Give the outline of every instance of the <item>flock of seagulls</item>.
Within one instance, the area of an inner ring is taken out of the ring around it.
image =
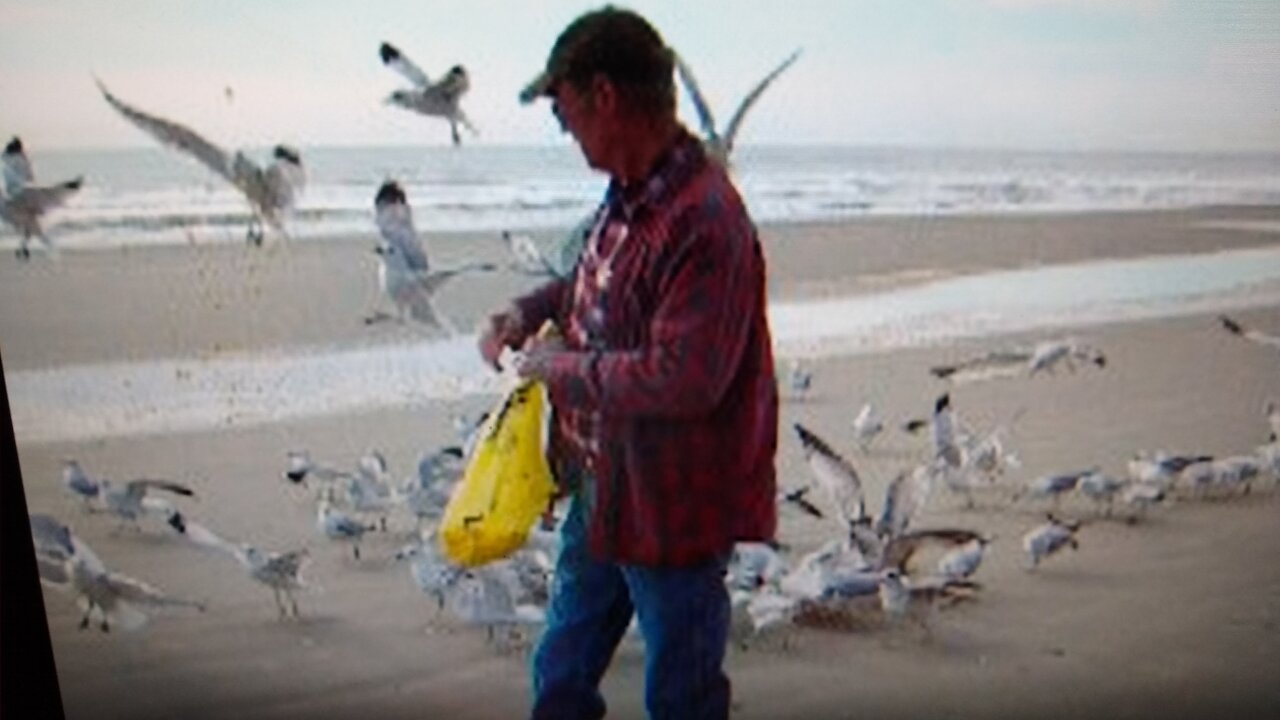
[[[799,422],[792,425],[808,469],[808,483],[779,489],[778,503],[832,529],[835,535],[812,552],[794,558],[778,543],[739,545],[730,566],[729,581],[734,609],[741,611],[741,641],[793,627],[863,627],[869,616],[879,626],[916,625],[927,634],[939,610],[979,596],[983,586],[974,579],[987,552],[1004,543],[980,528],[918,526],[921,513],[943,490],[959,496],[972,508],[975,492],[1005,498],[1004,506],[1044,513],[1044,522],[1024,531],[1019,544],[1025,570],[1036,571],[1062,551],[1079,548],[1081,532],[1091,523],[1114,517],[1117,505],[1128,508],[1122,520],[1133,525],[1171,498],[1225,499],[1246,494],[1267,477],[1273,490],[1280,480],[1280,405],[1271,400],[1263,409],[1267,426],[1266,441],[1251,451],[1224,457],[1139,450],[1118,477],[1087,464],[1016,481],[1008,479],[1022,464],[1003,442],[1026,409],[991,429],[979,432],[959,417],[949,391],[936,398],[931,416],[902,425],[903,432],[927,436],[927,445],[916,464],[900,469],[887,485],[878,513],[871,512],[865,496],[866,477],[857,469],[887,425],[870,403],[864,405],[844,434],[858,451],[846,456],[811,427]],[[1071,338],[1045,341],[1032,347],[997,350],[971,360],[929,369],[933,376],[950,383],[1052,374],[1059,368],[1074,372],[1083,367],[1107,368],[1106,356],[1094,347]],[[1222,324],[1232,333],[1271,348],[1275,338],[1222,317]],[[1094,507],[1093,515],[1064,516],[1071,497],[1079,497]]]

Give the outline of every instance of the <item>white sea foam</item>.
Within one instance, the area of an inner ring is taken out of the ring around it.
[[[1274,153],[1239,156],[1124,153],[1057,153],[746,145],[735,151],[734,176],[755,221],[762,223],[823,220],[872,215],[1059,212],[1187,207],[1200,205],[1280,203],[1280,166]],[[309,183],[288,226],[292,237],[305,239],[372,233],[371,197],[384,179],[396,178],[414,200],[419,228],[425,232],[568,228],[598,203],[605,186],[604,177],[587,171],[576,149],[567,144],[550,147],[470,147],[460,153],[451,148],[302,148]],[[157,147],[130,151],[38,153],[34,159],[49,177],[85,175],[85,187],[45,225],[62,248],[85,249],[144,243],[241,242],[249,211],[237,191],[193,162]],[[0,245],[17,243],[11,232],[3,232]]]
[[[82,365],[8,373],[7,382],[15,435],[21,442],[40,442],[237,427],[387,407],[408,406],[500,391],[501,379],[482,364],[472,335],[436,341],[327,349],[308,348],[196,359],[164,359],[138,362]],[[952,339],[1060,326],[1085,325],[1135,318],[1168,316],[1280,303],[1280,248],[1075,264],[961,277],[889,292],[828,299],[771,303],[771,324],[780,357],[859,354],[944,342]]]

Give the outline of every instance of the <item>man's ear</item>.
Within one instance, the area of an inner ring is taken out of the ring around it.
[[[602,74],[596,74],[592,81],[592,102],[596,113],[603,113],[610,116],[616,115],[618,108],[619,97],[614,83]]]

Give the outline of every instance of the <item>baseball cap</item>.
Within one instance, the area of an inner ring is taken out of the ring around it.
[[[619,84],[641,84],[671,77],[674,66],[674,56],[657,31],[643,17],[632,11],[607,5],[579,17],[563,30],[553,45],[544,69],[519,93],[520,102],[526,104],[551,93],[559,82],[568,79],[583,80],[599,72]]]

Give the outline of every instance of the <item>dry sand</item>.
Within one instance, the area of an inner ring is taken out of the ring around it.
[[[79,631],[71,598],[47,589],[45,598],[66,713],[69,718],[521,717],[528,708],[526,657],[487,646],[483,633],[444,620],[431,632],[434,605],[389,556],[406,538],[403,531],[374,536],[365,546],[365,562],[316,536],[313,506],[279,480],[285,449],[303,447],[345,464],[372,446],[383,450],[398,478],[407,475],[419,451],[450,441],[449,411],[484,407],[486,397],[451,403],[177,435],[120,437],[71,443],[18,444],[29,507],[67,520],[111,567],[209,605],[207,613],[161,612],[138,633]],[[979,599],[940,615],[931,642],[884,629],[853,634],[801,629],[789,647],[730,652],[736,718],[921,717],[1280,717],[1280,497],[1268,481],[1247,498],[1177,502],[1135,525],[1103,520],[1084,527],[1079,551],[1054,558],[1034,574],[1022,570],[1018,538],[1039,521],[1045,506],[984,497],[975,511],[941,491],[919,519],[922,526],[960,523],[998,536],[977,578],[986,586]],[[258,253],[234,246],[67,253],[58,265],[0,259],[0,346],[8,372],[66,364],[206,355],[233,349],[369,344],[403,338],[413,330],[364,327],[360,320],[374,295],[371,243],[363,240],[303,243]],[[1190,316],[1073,330],[1106,351],[1107,369],[953,388],[953,402],[964,416],[984,428],[1026,409],[1008,443],[1025,461],[1009,485],[1042,473],[1095,465],[1116,474],[1139,448],[1231,454],[1251,451],[1266,436],[1261,404],[1280,395],[1280,353],[1226,336],[1211,316]],[[1176,212],[1006,218],[886,219],[762,229],[776,299],[878,287],[988,268],[1270,244],[1280,235],[1203,226],[1220,219],[1276,220],[1275,208],[1223,208]],[[927,374],[928,366],[1052,332],[820,361],[812,396],[783,403],[780,479],[793,486],[807,477],[790,423],[802,420],[848,451],[869,479],[869,502],[878,509],[883,482],[923,451],[917,438],[890,434],[865,458],[853,451],[850,424],[861,401],[873,399],[892,422],[923,414],[946,385]],[[152,524],[146,533],[116,532],[106,517],[82,514],[58,483],[60,462],[68,456],[109,477],[168,476],[192,483],[200,499],[186,505],[190,517],[230,537],[275,550],[307,545],[315,558],[307,574],[319,588],[300,597],[302,622],[279,623],[267,589],[250,581],[233,560],[203,553]],[[440,303],[469,327],[504,297],[533,281],[504,273],[448,289]],[[603,685],[613,718],[642,717],[642,649],[624,645]],[[441,263],[476,253],[498,260],[502,245],[489,236],[433,237]],[[834,529],[784,512],[780,539],[807,549]],[[1280,333],[1280,307],[1262,306],[1233,313],[1246,322]],[[1090,506],[1072,500],[1063,512],[1091,517]]]

